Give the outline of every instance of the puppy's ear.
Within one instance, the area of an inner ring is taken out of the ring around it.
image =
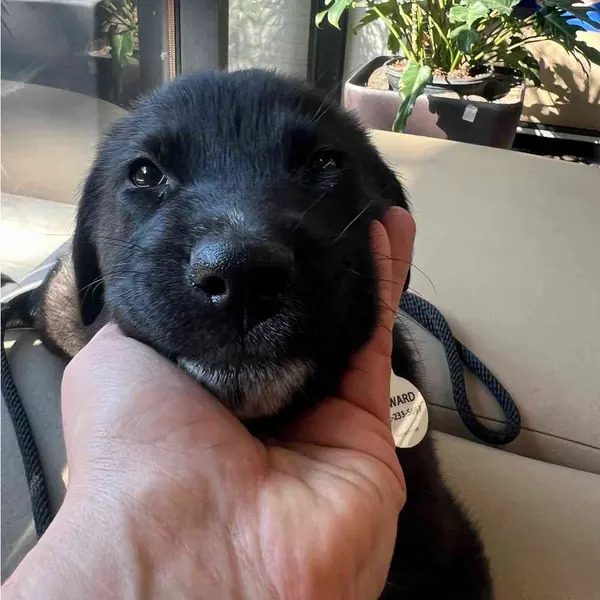
[[[96,320],[103,308],[104,287],[98,259],[96,243],[93,238],[93,232],[96,209],[100,201],[100,192],[98,167],[96,165],[90,173],[85,184],[78,211],[75,230],[72,245],[72,254],[75,284],[78,293],[80,317],[83,325],[90,325]]]

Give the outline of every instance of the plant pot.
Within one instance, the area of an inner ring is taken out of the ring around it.
[[[398,60],[398,58],[394,57],[393,58],[386,60],[384,64],[386,76],[391,89],[396,92],[399,89],[400,81],[403,72],[392,68],[391,64]]]
[[[140,68],[138,58],[133,58],[122,67],[109,51],[103,52],[92,48],[87,51],[90,72],[95,73],[96,85],[96,93],[99,98],[124,107],[129,106],[139,94],[140,78]],[[99,40],[96,45],[100,44]]]
[[[488,82],[493,76],[492,70],[488,68],[477,68],[470,71],[472,76],[466,79],[434,77],[432,82],[426,86],[426,90],[434,93],[438,90],[445,90],[454,91],[461,95],[478,95],[482,94]],[[397,91],[402,74],[402,72],[390,66],[399,59],[395,57],[385,61],[384,65],[387,78],[392,90]]]
[[[522,111],[524,86],[519,77],[520,92],[516,101],[506,102],[500,100],[492,102],[461,96],[451,90],[428,87],[418,99],[407,123],[406,133],[459,141],[502,148],[511,148]],[[344,104],[347,109],[354,111],[363,125],[374,129],[391,130],[400,104],[398,93],[391,90],[370,89],[366,86],[372,72],[389,60],[390,56],[381,56],[368,62],[346,81],[344,88]],[[500,96],[515,85],[515,74],[507,69],[495,69],[486,83],[485,95]]]

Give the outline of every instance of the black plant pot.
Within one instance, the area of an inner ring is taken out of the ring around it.
[[[493,76],[492,70],[488,68],[476,68],[471,71],[471,77],[468,79],[458,79],[452,78],[434,77],[431,83],[426,86],[425,92],[434,93],[440,90],[454,91],[462,95],[480,95],[484,90],[488,82]],[[392,68],[392,64],[399,59],[395,57],[385,61],[384,66],[388,82],[392,90],[397,91],[399,86],[400,79],[402,75],[402,71]]]
[[[522,111],[524,86],[521,78],[508,69],[494,68],[492,75],[487,81],[483,95],[487,97],[500,97],[517,84],[521,87],[520,97],[516,102],[480,101],[462,96],[450,90],[440,90],[429,86],[418,99],[407,123],[406,133],[459,141],[502,148],[511,148]],[[375,129],[391,130],[400,104],[398,93],[392,90],[371,89],[366,86],[372,72],[389,60],[390,56],[381,56],[370,61],[360,69],[344,84],[344,104],[346,108],[355,111],[360,121],[367,127]]]
[[[109,102],[126,108],[139,96],[140,80],[140,71],[139,60],[136,58],[122,67],[111,55],[100,55],[88,54],[88,59],[91,64],[89,70],[96,73],[95,81],[96,85],[96,95],[100,98]]]

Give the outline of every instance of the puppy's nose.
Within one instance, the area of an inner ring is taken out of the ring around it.
[[[201,292],[203,301],[231,314],[243,318],[242,327],[246,331],[276,313],[281,305],[282,295],[290,285],[293,268],[293,255],[291,250],[277,244],[265,241],[255,241],[240,243],[229,240],[208,239],[201,242],[194,250],[191,257],[191,281],[194,287]]]

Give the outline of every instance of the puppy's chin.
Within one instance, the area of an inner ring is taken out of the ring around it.
[[[180,367],[187,373],[201,383],[240,419],[252,419],[274,415],[291,402],[293,395],[302,388],[313,369],[310,362],[294,359],[285,361],[280,364],[268,361],[240,366],[228,366],[216,367],[208,366],[195,358],[179,357],[177,361]]]

